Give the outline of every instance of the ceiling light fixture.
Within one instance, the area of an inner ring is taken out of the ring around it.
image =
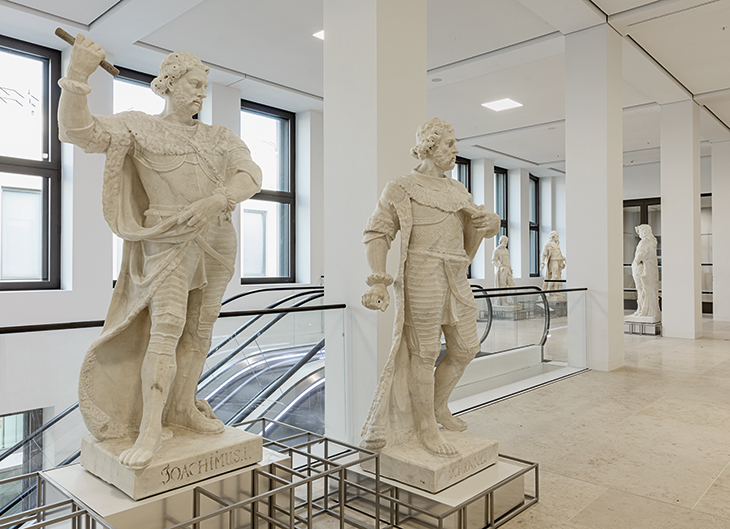
[[[481,105],[495,111],[500,111],[504,110],[523,106],[522,104],[514,101],[508,98],[507,98],[483,104]]]
[[[322,40],[324,40],[324,30],[321,30],[321,31],[314,33],[313,36]]]

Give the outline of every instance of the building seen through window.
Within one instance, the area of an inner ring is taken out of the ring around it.
[[[278,109],[242,100],[241,117],[241,137],[249,148],[253,159],[261,168],[263,173],[262,190],[253,198],[244,202],[241,209],[241,283],[282,282],[294,282],[294,236],[295,210],[294,175],[294,114]]]
[[[57,137],[56,115],[59,90],[56,85],[60,70],[60,52],[0,36],[0,289],[7,290],[60,288],[60,143]]]

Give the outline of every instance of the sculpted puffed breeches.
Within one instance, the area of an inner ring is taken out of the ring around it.
[[[410,252],[404,275],[405,279],[405,310],[404,335],[413,361],[417,357],[433,366],[441,350],[440,336],[443,330],[448,354],[454,357],[463,357],[464,362],[471,361],[480,348],[476,324],[477,309],[465,271],[465,257],[435,257],[421,252]]]

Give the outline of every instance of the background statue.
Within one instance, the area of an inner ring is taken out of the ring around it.
[[[508,236],[500,236],[499,243],[492,255],[491,261],[495,268],[495,286],[500,288],[507,287],[514,287],[515,285],[513,278],[513,271],[511,265],[509,251],[507,247],[508,241]]]
[[[657,240],[653,234],[651,226],[646,223],[635,227],[635,231],[639,235],[640,240],[636,248],[632,266],[632,273],[637,291],[637,309],[632,316],[650,317],[654,323],[662,320],[658,296],[659,278],[657,254]]]
[[[372,273],[366,280],[370,288],[362,297],[363,306],[373,310],[385,310],[389,303],[388,287],[394,279],[386,273],[386,256],[397,230],[402,231],[398,274],[394,284],[396,311],[392,348],[362,433],[365,448],[380,449],[389,443],[395,445],[410,441],[415,435],[429,452],[443,456],[455,456],[458,452],[440,433],[438,423],[451,431],[464,431],[467,426],[463,420],[453,417],[448,408],[449,397],[468,364],[481,348],[476,325],[477,308],[465,273],[483,238],[495,236],[500,226],[499,216],[474,203],[462,184],[444,174],[454,168],[457,152],[453,127],[442,119],[434,118],[422,124],[417,131],[417,144],[410,153],[422,161],[411,173],[388,182],[364,231],[367,257]],[[441,350],[440,338],[442,330],[446,340],[447,353],[434,372],[434,366]]]
[[[219,312],[222,295],[233,273],[237,242],[230,215],[238,203],[260,191],[261,171],[251,159],[249,149],[236,134],[222,127],[204,125],[191,117],[200,111],[206,94],[208,68],[192,53],[174,52],[163,59],[159,76],[152,81],[151,88],[167,102],[161,115],[154,116],[139,112],[126,112],[111,116],[92,116],[87,102],[88,78],[106,54],[96,43],[79,34],[71,53],[67,76],[60,80],[59,127],[62,141],[73,143],[92,153],[106,153],[102,199],[104,216],[113,232],[124,239],[122,265],[101,337],[91,345],[82,365],[79,387],[79,404],[85,422],[91,433],[100,440],[131,436],[135,444],[120,455],[120,463],[133,470],[148,466],[168,432],[162,425],[174,425],[200,433],[217,434],[224,428],[205,401],[196,401],[197,384],[211,342],[212,328]]]
[[[540,270],[546,269],[545,280],[560,280],[562,275],[562,271],[565,267],[565,259],[561,251],[559,244],[559,236],[558,231],[551,231],[549,240],[544,246],[541,256],[541,263]],[[543,290],[558,290],[562,288],[561,283],[554,283],[549,282],[544,283]]]

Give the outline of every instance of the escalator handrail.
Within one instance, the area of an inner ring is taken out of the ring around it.
[[[70,406],[65,410],[51,419],[36,430],[1,454],[0,455],[0,462],[7,458],[11,454],[18,450],[20,448],[29,443],[72,412],[78,408],[78,401],[76,403]]]
[[[261,313],[256,315],[250,320],[240,327],[229,336],[214,347],[209,351],[207,356],[209,357],[215,353],[241,333],[265,315],[265,313]],[[283,298],[267,306],[264,310],[276,308],[283,304],[296,298],[311,294],[314,291],[302,291]],[[221,313],[219,317],[239,316],[238,312],[233,313]],[[225,301],[227,302],[235,298],[229,298],[230,299]]]
[[[277,316],[274,318],[240,345],[200,376],[198,383],[199,390],[201,383],[211,376],[217,370],[240,352],[247,347],[257,339],[285,316],[292,312],[298,312],[293,308],[300,308],[305,303],[324,296],[324,292],[320,292],[298,302],[287,309],[268,309],[276,311]],[[261,313],[264,311],[253,311],[256,313]],[[312,310],[319,310],[318,306]]]
[[[245,292],[239,293],[221,302],[222,307],[223,306],[238,299],[254,294],[268,292],[276,291],[295,290],[323,290],[325,286],[317,285],[313,285],[311,286],[301,286],[279,287],[268,287]]]
[[[283,375],[274,382],[259,392],[246,406],[227,421],[227,424],[234,424],[243,420],[285,383],[320,351],[324,348],[325,339],[323,339],[317,344],[303,357]]]

